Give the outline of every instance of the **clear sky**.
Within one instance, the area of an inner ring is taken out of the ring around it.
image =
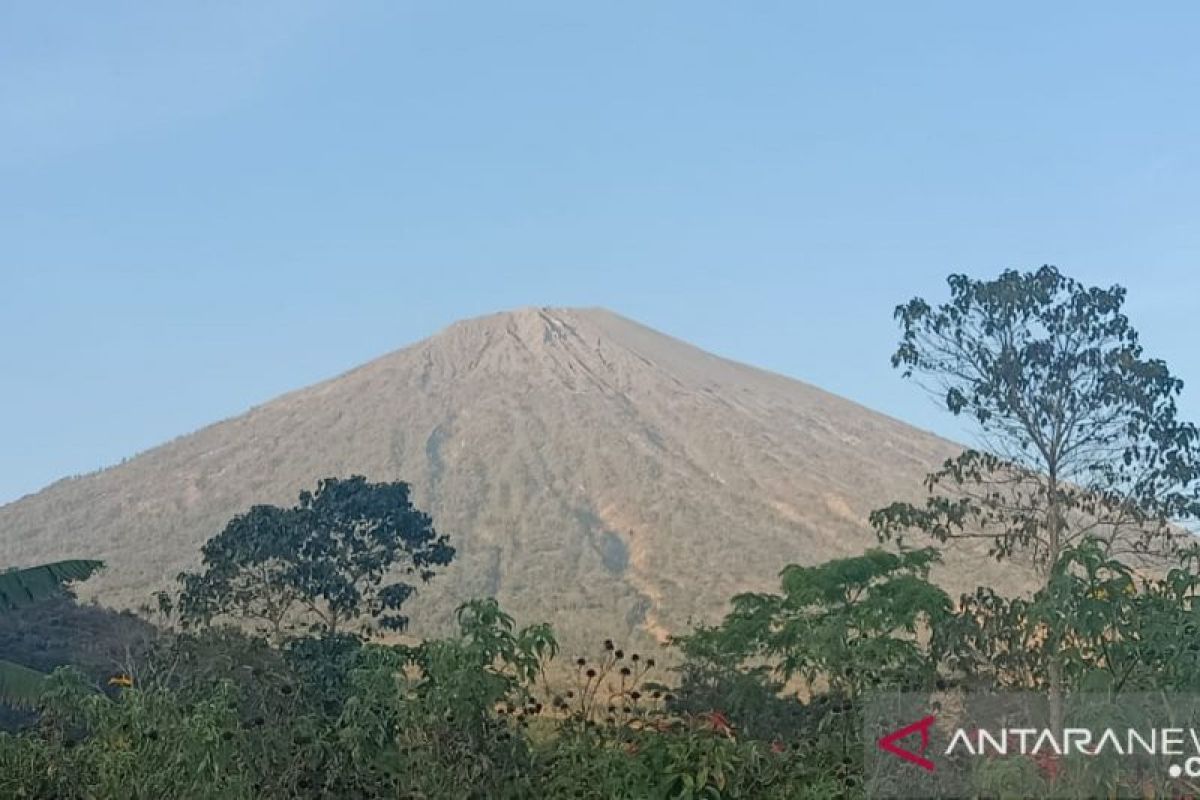
[[[914,294],[941,298],[949,271],[986,275],[1053,262],[1085,282],[1129,286],[1131,313],[1148,347],[1193,386],[1184,408],[1200,418],[1196,309],[1200,276],[1200,5],[1123,3],[481,2],[286,2],[3,3],[0,17],[0,503],[68,474],[87,472],[423,337],[459,318],[525,305],[602,305],[727,356],[798,377],[928,428],[954,435],[955,426],[887,365],[896,337],[891,308]]]

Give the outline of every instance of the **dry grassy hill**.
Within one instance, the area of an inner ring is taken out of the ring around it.
[[[425,589],[411,608],[417,634],[442,629],[456,603],[473,596],[494,595],[523,621],[549,619],[563,631],[568,647],[607,636],[644,641],[683,628],[689,619],[716,619],[733,592],[774,588],[780,567],[858,553],[876,541],[865,520],[870,510],[890,500],[919,494],[924,473],[956,450],[953,444],[803,383],[719,358],[602,309],[530,309],[469,320],[329,381],[292,393],[89,476],[70,479],[0,508],[0,564],[24,564],[71,556],[104,558],[110,566],[86,591],[118,606],[137,605],[197,560],[199,546],[233,514],[259,502],[289,504],[321,476],[361,473],[373,480],[404,479],[458,548],[459,560]],[[954,590],[1015,579],[978,551],[952,550],[941,578]]]

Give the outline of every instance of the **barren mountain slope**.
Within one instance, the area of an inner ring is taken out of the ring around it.
[[[181,569],[196,565],[199,545],[235,513],[261,502],[289,504],[321,476],[361,473],[373,480],[404,479],[459,549],[459,559],[413,601],[414,634],[444,628],[454,605],[471,596],[494,595],[523,622],[548,619],[563,629],[568,645],[606,636],[647,639],[682,629],[689,618],[716,619],[733,592],[774,588],[780,567],[858,553],[876,541],[865,521],[869,510],[894,499],[919,495],[924,473],[956,450],[952,444],[805,384],[719,358],[604,310],[530,309],[469,320],[332,380],[290,394],[92,475],[66,480],[0,509],[0,564],[23,564],[70,556],[103,558],[110,566],[86,591],[117,605],[137,605]],[[1020,580],[976,551],[953,550],[941,577],[954,589]]]

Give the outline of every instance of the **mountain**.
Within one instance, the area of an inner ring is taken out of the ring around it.
[[[442,630],[463,599],[492,594],[523,623],[547,619],[560,628],[569,647],[609,637],[647,642],[684,629],[690,619],[716,621],[734,592],[775,589],[780,567],[857,554],[876,542],[866,520],[870,510],[895,499],[918,497],[924,473],[957,451],[954,444],[806,384],[721,358],[600,309],[527,309],[460,322],[431,337],[330,380],[292,393],[96,473],[63,481],[0,508],[0,564],[28,564],[69,557],[103,558],[110,567],[85,588],[105,603],[134,607],[198,560],[198,547],[233,515],[256,503],[290,504],[320,477],[362,474],[375,481],[403,479],[459,550],[458,560],[424,588],[410,606],[416,635]],[[977,549],[952,548],[938,577],[954,591],[1021,579]]]

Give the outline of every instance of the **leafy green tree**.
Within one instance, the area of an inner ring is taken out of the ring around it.
[[[1195,602],[1200,583],[1196,548],[1190,548],[1173,569],[1158,577],[1140,576],[1125,563],[1108,555],[1105,542],[1089,539],[1064,550],[1045,587],[1031,597],[1005,599],[986,587],[964,598],[960,609],[944,627],[948,665],[969,683],[990,688],[1049,689],[1053,664],[1059,665],[1065,690],[1109,693],[1169,690],[1185,693],[1200,687],[1200,606]]]
[[[102,562],[91,560],[68,560],[22,569],[13,569],[0,573],[0,614],[14,613],[44,600],[64,594],[69,583],[86,579],[104,566]],[[36,701],[44,686],[44,674],[26,667],[0,658],[0,702],[21,706],[30,706]]]
[[[1179,527],[1200,518],[1200,444],[1196,427],[1177,418],[1177,400],[1183,385],[1161,360],[1146,358],[1137,333],[1124,313],[1125,289],[1086,287],[1047,265],[1034,272],[1005,271],[996,280],[976,280],[961,274],[949,276],[950,301],[934,307],[919,297],[895,309],[904,334],[891,363],[941,397],[949,413],[972,420],[983,446],[966,450],[926,478],[929,495],[923,505],[898,502],[872,513],[871,520],[882,540],[916,529],[940,541],[956,538],[987,538],[997,559],[1020,554],[1029,558],[1047,584],[1065,549],[1089,539],[1105,542],[1109,556],[1128,557],[1174,550]],[[1050,658],[1049,688],[1055,727],[1061,723],[1062,663]]]
[[[302,613],[296,574],[303,533],[296,518],[295,510],[263,505],[252,507],[248,512],[233,518],[219,535],[209,540],[203,547],[204,572],[179,574],[178,579],[182,588],[178,598],[178,608],[167,593],[158,594],[159,608],[169,616],[177,611],[185,626],[201,622],[208,623],[219,617],[231,617],[280,639]]]
[[[1178,419],[1176,402],[1183,386],[1162,361],[1145,357],[1138,335],[1123,311],[1125,292],[1121,287],[1087,288],[1047,265],[1034,272],[1005,271],[996,280],[976,280],[960,274],[949,277],[950,302],[935,306],[918,297],[895,310],[904,333],[891,363],[941,397],[949,413],[972,420],[983,446],[966,450],[926,478],[930,494],[923,506],[898,502],[871,515],[880,537],[887,539],[917,529],[939,540],[977,536],[992,540],[992,553],[1000,558],[1023,552],[1047,576],[1064,549],[1087,538],[1105,540],[1114,556],[1170,549],[1176,525],[1200,518],[1200,462],[1196,427]]]
[[[936,550],[929,548],[894,553],[876,549],[857,557],[838,559],[811,567],[791,565],[782,570],[782,594],[744,594],[733,597],[733,609],[717,628],[702,628],[678,641],[688,661],[684,676],[704,675],[695,664],[722,665],[715,673],[737,707],[734,712],[772,709],[747,689],[746,676],[752,676],[766,688],[772,690],[794,678],[802,679],[813,695],[800,719],[790,720],[792,726],[803,726],[818,752],[846,766],[861,764],[861,732],[857,705],[867,692],[880,690],[917,691],[936,687],[940,657],[940,628],[952,610],[948,595],[928,580],[928,569],[940,559]],[[755,728],[771,728],[771,719],[755,720]]]
[[[823,684],[836,693],[855,699],[868,687],[915,688],[928,682],[935,675],[937,658],[917,634],[922,629],[937,628],[951,611],[950,597],[928,580],[928,569],[940,559],[936,550],[926,548],[895,553],[874,549],[861,556],[834,560],[812,567],[790,565],[781,572],[782,594],[750,593],[733,597],[733,609],[718,628],[701,629],[680,641],[686,653],[708,652],[709,656],[744,661],[763,660],[786,681],[799,676],[810,685]]]
[[[532,693],[546,663],[555,656],[557,645],[549,626],[542,624],[516,629],[512,618],[502,611],[494,599],[470,601],[456,611],[461,633],[453,638],[430,640],[413,647],[367,645],[350,674],[351,692],[340,720],[338,737],[361,772],[385,775],[390,796],[451,797],[531,797],[527,781],[531,755],[527,740],[515,734],[524,727],[525,712],[498,714],[498,708],[527,709],[532,716],[536,699]]]
[[[416,589],[406,578],[432,579],[435,567],[448,565],[455,554],[446,537],[436,532],[429,516],[412,506],[407,483],[369,483],[360,475],[346,479],[328,478],[320,481],[315,492],[302,492],[296,507],[257,506],[237,517],[203,547],[203,571],[179,575],[182,586],[177,609],[186,625],[226,616],[259,625],[277,638],[299,626],[331,636],[352,625],[364,633],[376,627],[401,630],[408,621],[398,610]]]
[[[0,797],[92,798],[128,798],[138,800],[173,797],[206,800],[260,797],[252,788],[260,778],[245,757],[247,738],[258,730],[241,730],[235,696],[227,681],[210,686],[204,699],[185,703],[171,691],[130,689],[115,700],[94,691],[82,675],[68,667],[49,675],[43,701],[44,716],[38,729],[16,738],[0,734]]]

